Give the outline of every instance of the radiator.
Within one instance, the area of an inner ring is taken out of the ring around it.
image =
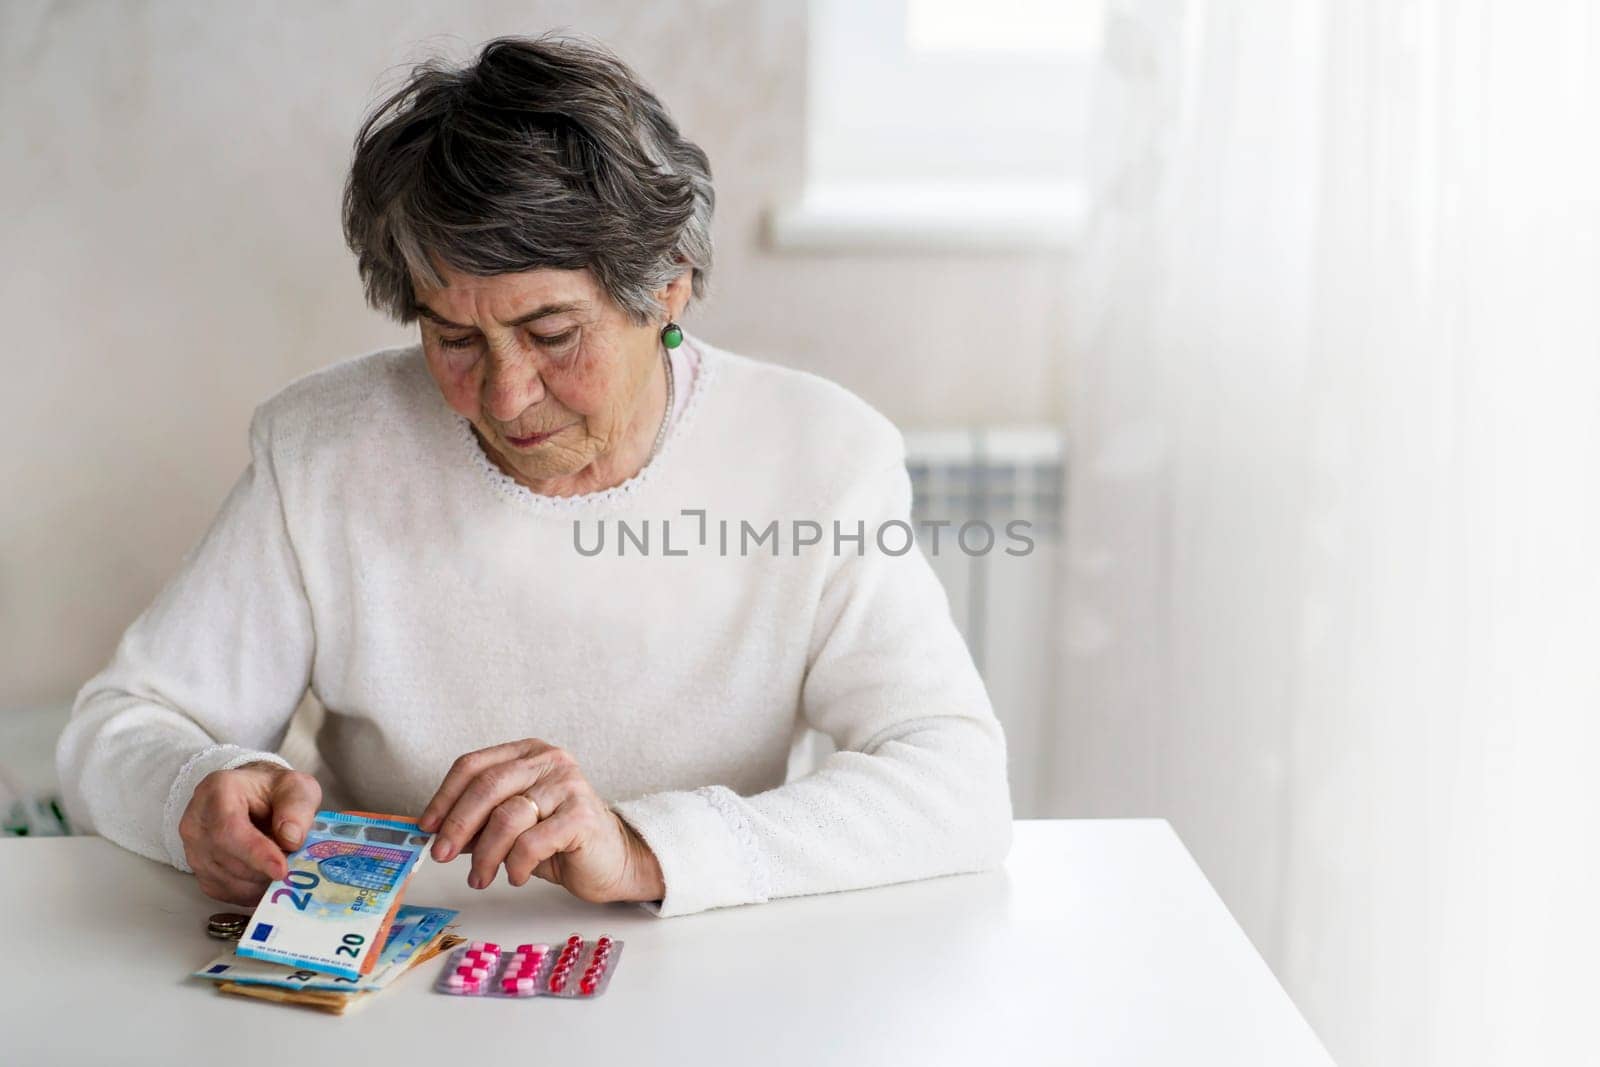
[[[1026,818],[1041,813],[1041,756],[1047,749],[1058,658],[1056,644],[1064,518],[1064,451],[1061,431],[1050,427],[985,427],[906,432],[907,466],[913,489],[918,543],[947,592],[953,617],[982,675],[1007,738],[1010,781],[1016,817]],[[813,769],[832,749],[831,739],[814,731],[800,730],[790,762],[791,779]],[[984,527],[994,532],[994,543],[984,552]],[[1030,547],[1006,531],[1010,528],[1031,541]],[[958,538],[963,526],[970,532],[964,543]]]

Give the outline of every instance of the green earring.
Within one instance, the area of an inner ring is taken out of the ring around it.
[[[670,350],[680,346],[683,340],[683,330],[674,322],[669,322],[661,331],[661,339],[666,348]]]

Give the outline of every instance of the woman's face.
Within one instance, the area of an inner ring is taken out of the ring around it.
[[[490,458],[508,474],[542,494],[567,495],[592,491],[625,481],[646,461],[661,419],[664,399],[658,325],[634,326],[586,270],[541,269],[522,273],[480,277],[443,269],[444,287],[417,289],[419,323],[428,366],[448,405],[474,425]],[[658,295],[673,316],[680,313],[687,296],[689,272]]]

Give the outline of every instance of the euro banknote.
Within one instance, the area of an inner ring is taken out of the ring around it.
[[[222,994],[301,1006],[336,1015],[350,1014],[380,995],[382,990],[344,992],[222,981],[215,984],[217,991]],[[405,971],[413,970],[442,954],[448,953],[468,942],[465,938],[450,932],[444,932],[417,950],[403,967]]]
[[[405,972],[414,954],[442,934],[459,913],[454,909],[423,906],[401,905],[374,967],[368,975],[357,978],[335,976],[306,968],[243,957],[231,952],[219,956],[195,972],[194,976],[220,982],[226,981],[298,989],[315,989],[351,993],[383,989]]]
[[[302,847],[287,857],[288,875],[268,886],[235,950],[238,956],[357,980],[372,972],[401,902],[407,881],[424,859],[432,839],[412,819],[361,812],[317,812]]]

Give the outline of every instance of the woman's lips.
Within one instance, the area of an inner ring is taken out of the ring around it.
[[[507,436],[506,440],[516,448],[527,448],[540,444],[569,427],[559,427],[553,430],[524,437],[515,437]]]

